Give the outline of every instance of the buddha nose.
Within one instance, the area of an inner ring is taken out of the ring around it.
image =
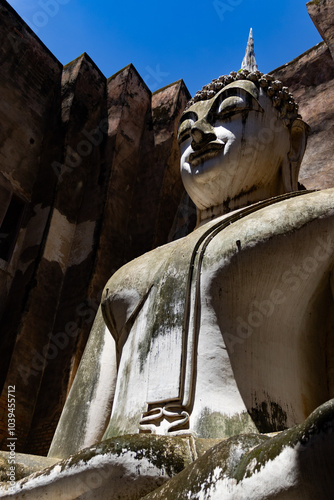
[[[191,145],[194,150],[198,150],[208,143],[212,141],[217,139],[216,135],[213,128],[206,120],[203,119],[198,121],[192,126],[191,131],[192,141]]]

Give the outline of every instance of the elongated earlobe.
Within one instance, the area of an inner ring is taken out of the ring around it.
[[[298,178],[300,166],[304,155],[307,143],[307,139],[310,129],[310,128],[304,121],[298,118],[292,123],[290,134],[290,150],[284,163],[283,168],[283,181],[286,192],[293,191],[298,191]]]

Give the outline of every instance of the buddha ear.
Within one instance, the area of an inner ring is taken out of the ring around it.
[[[284,184],[287,191],[298,191],[298,178],[300,166],[304,155],[307,143],[307,139],[310,129],[310,128],[304,121],[299,118],[297,118],[292,124],[290,132],[290,150],[287,157],[283,174]]]

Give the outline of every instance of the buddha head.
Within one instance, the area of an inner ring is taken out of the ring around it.
[[[288,89],[270,75],[264,75],[258,71],[252,72],[244,70],[220,78],[203,87],[188,104],[181,118],[178,131],[178,139],[181,151],[181,175],[186,190],[201,214],[200,219],[204,220],[267,198],[288,192],[298,190],[298,174],[300,165],[306,146],[308,127],[301,119],[298,113],[298,107]]]

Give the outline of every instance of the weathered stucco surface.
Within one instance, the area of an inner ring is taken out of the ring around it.
[[[151,94],[133,66],[128,66],[107,80],[86,53],[64,68],[6,2],[2,1],[0,7],[1,116],[0,145],[3,160],[0,175],[0,223],[4,216],[13,193],[25,203],[25,210],[14,252],[9,262],[0,262],[1,365],[0,372],[2,395],[0,402],[1,442],[6,445],[7,384],[16,384],[18,450],[46,454],[80,361],[95,316],[106,279],[128,261],[166,242],[176,213],[177,217],[171,233],[184,237],[194,225],[194,206],[184,194],[179,174],[179,154],[176,139],[177,122],[190,95],[183,82],[179,81]],[[273,73],[288,86],[299,102],[302,116],[311,125],[311,136],[301,170],[300,181],[308,188],[329,188],[334,186],[334,173],[332,161],[333,127],[333,52],[332,1],[322,0],[308,3],[308,11],[326,41]],[[273,425],[273,419],[284,419],[286,414],[281,405],[256,395],[250,405],[254,416],[266,415],[262,430]],[[219,415],[205,411],[198,419],[201,435],[212,435],[221,420]],[[98,439],[104,429],[102,424],[92,436],[90,425],[86,434],[75,437],[73,446],[81,448],[86,439]],[[95,381],[95,402],[109,401],[110,393],[101,396],[102,378]],[[307,414],[314,408],[315,400],[306,396],[301,413]],[[88,423],[95,409],[82,416]],[[193,223],[183,221],[190,213]],[[146,202],[150,192],[150,205]]]
[[[147,500],[179,500],[187,498],[194,500],[232,500],[238,498],[254,500],[276,499],[281,500],[326,500],[332,496],[332,467],[334,456],[333,428],[334,424],[334,402],[332,400],[315,410],[304,423],[267,440],[262,436],[262,443],[254,436],[238,436],[214,446],[204,455],[165,485],[144,497]]]
[[[15,476],[16,480],[19,480],[43,469],[51,466],[60,461],[56,458],[38,456],[16,453],[15,456]],[[12,459],[10,451],[0,451],[0,484],[9,482],[8,471],[8,465]]]
[[[184,395],[179,404],[185,410],[191,408],[189,420],[183,432],[193,432],[200,437],[224,437],[250,431],[270,432],[278,431],[302,422],[316,408],[334,394],[331,353],[332,338],[327,336],[327,329],[332,320],[332,295],[329,280],[333,267],[334,189],[306,194],[265,206],[242,217],[243,210],[236,214],[238,219],[232,224],[227,215],[204,225],[185,238],[145,254],[117,271],[106,285],[103,307],[105,319],[116,343],[116,349],[120,358],[113,410],[105,438],[135,432],[139,428],[161,434],[183,429],[162,417],[144,419],[143,415],[151,406],[157,410],[172,400],[171,412],[183,387]],[[187,345],[182,343],[186,313],[186,303],[190,305]],[[203,241],[204,253],[193,251],[198,241]],[[220,223],[223,229],[211,240],[210,236]],[[188,364],[182,376],[181,352]],[[192,278],[187,288],[188,269],[192,269]],[[188,385],[195,387],[193,395]],[[192,358],[193,348],[197,354]]]
[[[160,486],[169,479],[180,472],[198,457],[196,445],[192,438],[177,438],[136,435],[128,435],[109,440],[87,449],[40,472],[34,474],[20,481],[12,491],[6,492],[6,485],[0,486],[0,497],[4,499],[21,499],[41,500],[46,498],[87,499],[94,497],[106,500],[113,498],[136,500],[141,498],[149,492]],[[200,448],[205,449],[205,442]]]
[[[321,36],[323,38],[331,52],[333,59],[334,57],[334,29],[333,25],[334,9],[333,2],[326,0],[314,0],[307,3],[307,9],[310,16]]]
[[[308,189],[330,188],[334,186],[334,176],[332,158],[332,146],[334,139],[334,124],[332,111],[334,104],[334,62],[326,43],[321,43],[293,61],[273,71],[276,78],[284,82],[289,88],[298,102],[301,115],[311,128],[305,155],[301,167],[299,178],[300,182]]]

